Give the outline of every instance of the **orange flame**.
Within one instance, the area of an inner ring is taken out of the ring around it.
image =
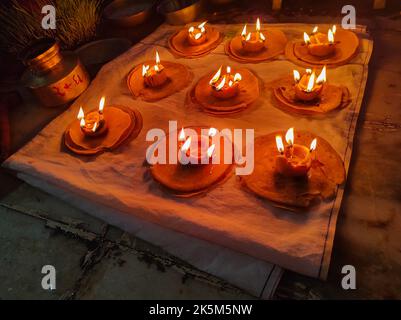
[[[219,69],[216,73],[212,78],[209,83],[211,85],[215,84],[219,79],[220,78],[222,66],[221,65]]]
[[[276,145],[279,152],[282,153],[284,152],[284,145],[282,139],[282,138],[283,137],[279,136],[274,137],[276,138]]]
[[[326,82],[326,67],[325,65],[321,71],[320,75],[317,77],[316,82],[317,84],[321,84]]]
[[[185,141],[186,136],[185,133],[184,128],[182,128],[179,135],[178,140],[181,141]]]
[[[241,81],[242,79],[242,77],[240,73],[236,73],[234,76],[234,82]]]
[[[249,41],[251,38],[251,33],[248,33],[247,38],[246,36],[246,41]]]
[[[247,25],[245,24],[241,34],[242,37],[245,37],[247,32]]]
[[[231,72],[231,67],[229,66],[227,66],[226,71],[227,74],[229,75]]]
[[[79,120],[83,119],[85,115],[83,110],[81,106],[80,108],[77,116],[78,120]]]
[[[292,146],[294,143],[294,128],[289,128],[286,133],[285,138],[286,142],[290,145]]]
[[[293,70],[293,74],[295,83],[298,83],[300,79],[300,74],[297,70]]]
[[[318,139],[314,138],[311,143],[310,146],[310,152],[314,151],[316,148],[317,144],[317,140]]]
[[[84,127],[86,124],[85,120],[83,117],[80,121],[80,127]]]
[[[318,26],[315,26],[313,30],[312,29],[312,34],[314,34],[318,32]]]
[[[259,32],[261,28],[260,20],[261,19],[257,18],[256,25],[256,31]]]
[[[182,146],[181,149],[181,151],[185,151],[184,152],[188,150],[191,144],[191,137],[188,137],[188,138]]]
[[[335,43],[334,42],[334,35],[331,29],[329,29],[328,32],[328,42],[331,44]]]
[[[142,68],[142,76],[145,76],[147,73],[149,69],[149,65],[143,65]]]
[[[305,31],[303,35],[305,44],[309,44],[310,42],[310,38],[306,32]]]
[[[315,73],[313,72],[310,77],[308,82],[306,90],[307,92],[311,92],[313,89],[315,82]]]
[[[160,63],[160,59],[158,51],[156,49],[156,58],[155,56],[156,65],[159,65]]]
[[[104,109],[105,99],[104,95],[100,100],[99,103],[99,109],[98,109],[100,114],[102,114]]]
[[[98,124],[99,123],[95,122],[92,129],[92,132],[96,132],[98,125]]]
[[[213,154],[215,150],[215,144],[212,144],[208,149],[207,151],[207,155],[209,158],[212,157]]]
[[[207,21],[205,21],[197,26],[199,27],[197,28],[201,29],[201,32],[204,32],[204,26],[206,25]]]
[[[332,32],[334,36],[336,32],[336,25],[333,25],[332,28]]]
[[[267,40],[266,39],[263,33],[261,32],[260,31],[260,35],[259,35],[261,40],[263,41]]]
[[[226,77],[223,77],[222,81],[217,85],[215,89],[219,91],[220,90],[224,87],[226,81]]]

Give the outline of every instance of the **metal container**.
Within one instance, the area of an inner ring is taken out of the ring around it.
[[[201,11],[201,1],[197,0],[188,0],[184,1],[170,0],[166,0],[161,2],[157,9],[159,13],[165,16],[166,20],[169,24],[176,25],[184,25],[190,22],[195,21],[197,17]]]
[[[23,52],[22,57],[23,61],[27,68],[22,76],[21,81],[24,86],[30,89],[44,106],[56,106],[65,104],[71,101],[80,95],[88,86],[90,81],[89,76],[84,67],[75,53],[69,52],[60,53],[60,47],[54,39],[39,39]]]
[[[105,7],[103,14],[106,19],[117,25],[122,26],[129,27],[141,24],[147,20],[152,14],[155,8],[156,0],[138,1],[134,2],[129,0],[115,0]]]

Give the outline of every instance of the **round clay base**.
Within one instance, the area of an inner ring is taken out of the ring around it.
[[[81,129],[78,120],[74,120],[68,127],[64,133],[63,143],[68,149],[74,153],[82,155],[93,155],[108,151],[114,150],[121,145],[134,138],[138,135],[142,128],[142,117],[139,111],[120,106],[107,106],[104,110],[104,117],[108,130],[103,135],[95,136],[85,136]]]
[[[244,63],[257,63],[271,59],[283,53],[287,42],[287,39],[285,35],[281,30],[277,29],[267,29],[262,31],[266,38],[265,45],[262,50],[254,53],[248,52],[243,49],[242,43],[242,39],[241,35],[238,35],[226,43],[225,48],[226,54],[231,58],[237,61]]]
[[[220,44],[224,37],[225,36],[214,28],[206,25],[207,39],[204,43],[195,46],[190,44],[188,40],[188,28],[185,28],[172,35],[169,39],[168,42],[170,50],[174,55],[187,58],[197,58],[203,56],[207,54],[213,50]]]
[[[142,67],[144,64],[149,65],[153,65],[155,61],[145,61],[134,68],[127,77],[127,84],[130,91],[135,98],[141,98],[145,101],[157,101],[173,94],[183,89],[191,82],[193,75],[184,65],[167,61],[163,61],[164,71],[167,76],[167,81],[160,86],[154,88],[146,86],[142,73]]]
[[[289,42],[286,47],[285,52],[287,58],[296,64],[308,67],[311,65],[320,65],[337,66],[346,64],[357,54],[359,46],[359,40],[357,36],[354,32],[345,30],[337,30],[335,37],[335,49],[332,55],[321,57],[314,56],[309,53],[307,45],[303,41]]]
[[[273,201],[275,205],[291,209],[300,208],[306,208],[318,203],[322,200],[331,199],[335,194],[338,186],[344,182],[345,178],[345,172],[342,160],[335,150],[323,138],[317,137],[317,147],[316,151],[312,153],[312,166],[309,172],[308,176],[295,178],[284,176],[276,172],[275,166],[278,153],[276,145],[275,136],[278,135],[284,136],[286,132],[276,132],[263,136],[261,136],[255,139],[255,159],[254,170],[251,175],[241,177],[245,187],[260,197]],[[295,138],[296,143],[308,146],[316,136],[308,132],[302,131],[297,131]]]
[[[220,144],[220,150],[216,150],[215,153],[219,152],[221,159],[221,164],[188,165],[181,165],[177,159],[177,164],[169,164],[167,155],[167,164],[155,164],[150,167],[150,171],[153,178],[156,181],[168,192],[180,197],[188,197],[204,193],[223,182],[229,177],[233,167],[233,164],[223,164],[224,152],[224,139],[221,137]],[[187,127],[194,129],[200,134],[201,127]],[[168,148],[169,135],[167,135],[165,139]],[[163,140],[161,143],[165,143]]]
[[[273,94],[275,98],[275,103],[274,105],[288,112],[293,113],[293,112],[304,115],[311,115],[324,114],[337,109],[345,108],[350,102],[350,97],[348,89],[343,86],[337,86],[326,83],[323,86],[321,94],[317,99],[310,101],[303,101],[298,99],[295,93],[293,79],[287,78],[278,81],[278,86],[273,88]]]
[[[201,107],[205,112],[216,115],[226,115],[242,111],[248,107],[257,100],[260,94],[260,85],[259,80],[249,69],[242,68],[234,71],[241,74],[242,79],[239,83],[239,91],[237,95],[228,99],[222,99],[214,96],[212,92],[213,88],[210,86],[209,81],[213,77],[214,72],[202,77],[191,91],[190,95],[193,103]]]

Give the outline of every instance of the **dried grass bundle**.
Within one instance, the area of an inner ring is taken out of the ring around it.
[[[11,0],[0,3],[0,48],[11,53],[19,53],[34,40],[39,38],[48,37],[57,39],[63,49],[73,49],[82,44],[93,39],[96,34],[96,29],[100,19],[100,7],[103,0],[38,0],[28,4],[22,4],[17,0]],[[41,12],[42,7],[50,4],[56,8],[56,30],[43,29],[41,23],[44,16]]]

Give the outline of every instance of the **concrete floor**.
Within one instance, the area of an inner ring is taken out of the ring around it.
[[[0,299],[100,299],[104,298],[127,299],[165,298],[163,299],[248,299],[256,298],[214,277],[199,271],[155,247],[85,214],[54,198],[18,181],[1,170],[0,178],[3,194],[0,203]],[[401,190],[400,150],[401,144],[401,59],[401,23],[399,15],[397,19],[381,18],[358,22],[369,24],[375,43],[374,55],[369,68],[369,75],[362,112],[359,120],[349,176],[338,224],[328,282],[323,282],[286,272],[276,292],[276,298],[315,299],[346,298],[401,298],[401,214],[400,210]],[[44,124],[57,114],[54,110],[47,110],[39,114],[30,113],[24,109],[11,112],[11,124],[30,118],[32,136]],[[57,290],[47,292],[41,288],[41,267],[46,264],[55,265],[57,272]],[[341,290],[341,267],[346,264],[354,265],[357,272],[357,290]],[[18,126],[13,125],[13,145],[19,145],[29,137],[20,132]],[[309,22],[311,18],[305,17],[297,20]],[[321,18],[316,21],[328,21]]]

